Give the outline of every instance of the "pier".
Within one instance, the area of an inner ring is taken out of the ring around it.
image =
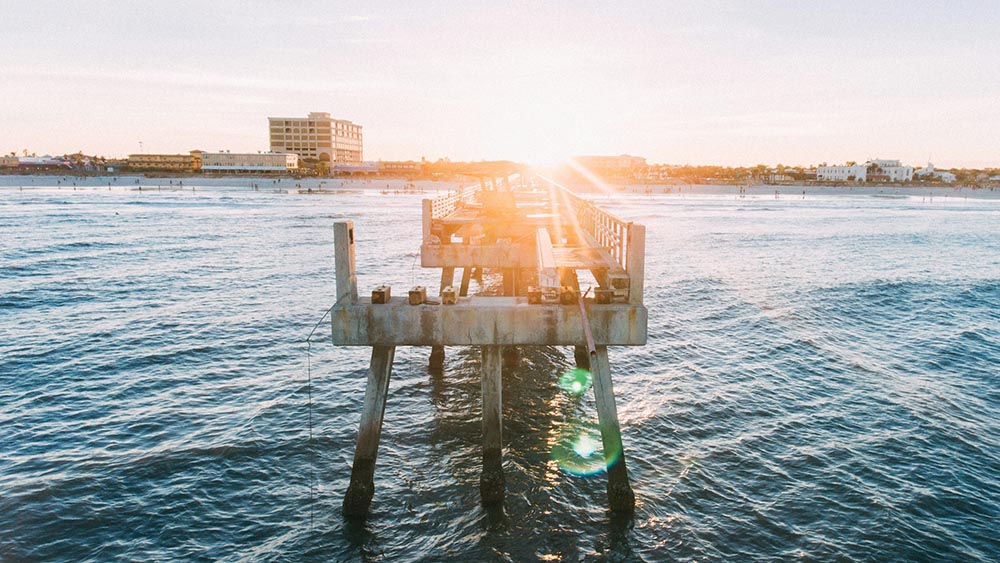
[[[623,452],[607,466],[609,507],[616,512],[632,511],[635,502],[628,475],[614,395],[608,346],[644,346],[647,338],[647,311],[643,304],[645,227],[619,218],[557,184],[519,170],[469,170],[478,183],[422,203],[421,267],[441,269],[440,286],[429,292],[425,286],[401,289],[380,285],[361,297],[357,286],[353,221],[341,221],[334,224],[336,287],[336,303],[330,311],[334,345],[371,347],[371,356],[351,477],[343,505],[346,516],[365,516],[374,493],[374,471],[396,346],[429,346],[429,369],[442,369],[446,346],[479,346],[482,354],[483,456],[480,490],[482,504],[497,504],[504,500],[504,477],[502,459],[502,367],[518,362],[518,346],[574,346],[576,365],[591,371],[604,452]],[[502,273],[502,296],[468,296],[470,281],[487,269]],[[598,286],[581,293],[580,272],[589,272]],[[456,288],[455,271],[462,271]]]

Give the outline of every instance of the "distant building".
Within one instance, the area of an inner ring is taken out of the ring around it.
[[[380,174],[389,175],[416,175],[422,172],[423,162],[412,161],[378,161],[377,169]]]
[[[158,170],[191,172],[199,170],[202,164],[202,151],[195,150],[187,154],[133,154],[128,156],[128,166],[133,169]]]
[[[928,165],[924,168],[917,170],[915,175],[922,179],[931,180],[936,179],[945,183],[951,183],[955,182],[957,178],[956,175],[950,172],[935,170],[934,166],[932,162],[928,162]]]
[[[864,182],[902,182],[912,180],[914,169],[910,166],[903,166],[899,160],[874,159],[862,164],[840,165],[822,165],[817,168],[817,181]]]
[[[202,152],[201,157],[201,168],[202,172],[263,173],[283,173],[293,171],[298,169],[299,156],[295,154],[270,152],[264,153]]]
[[[817,167],[816,178],[819,181],[837,181],[844,182],[853,181],[862,182],[866,181],[867,173],[867,168],[863,165],[858,165],[836,165],[835,166],[821,165]]]
[[[14,156],[2,156],[0,159],[0,167],[11,168],[17,167],[19,165],[19,161],[18,157]]]
[[[24,156],[4,157],[4,166],[16,167],[20,170],[41,170],[57,168],[72,168],[72,163],[68,160],[62,157],[53,157],[49,155],[39,156]],[[16,163],[12,160],[6,160],[11,158],[15,159]]]
[[[866,163],[868,174],[868,181],[878,181],[903,182],[912,180],[914,172],[912,166],[903,166],[899,160],[894,160],[874,159]]]
[[[312,112],[305,118],[279,117],[269,117],[270,150],[275,153],[295,153],[301,157],[336,164],[360,165],[363,160],[363,146],[362,127],[349,121],[331,118],[330,113]]]
[[[603,171],[629,171],[647,167],[646,158],[627,155],[620,155],[618,156],[579,156],[571,158],[573,161],[583,167],[594,172]]]

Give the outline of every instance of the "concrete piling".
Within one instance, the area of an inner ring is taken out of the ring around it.
[[[395,346],[373,346],[371,360],[365,392],[350,483],[343,502],[343,511],[346,516],[363,516],[367,514],[374,491],[374,471],[384,414],[393,358],[394,358]]]
[[[628,512],[634,510],[635,498],[630,485],[611,378],[607,346],[596,346],[596,353],[592,355],[591,368],[603,447],[606,457],[611,451],[611,459],[607,469],[608,477],[607,491],[611,510],[618,512]]]
[[[429,359],[429,370],[436,372],[440,372],[443,368],[445,357],[445,353],[444,346],[438,345],[433,345]],[[441,281],[439,296],[443,295],[444,289],[453,285],[455,267],[443,267]]]
[[[505,482],[502,465],[502,375],[501,346],[482,346],[482,389],[483,411],[482,423],[483,433],[483,468],[480,481],[481,500],[483,504],[494,504],[503,502]]]

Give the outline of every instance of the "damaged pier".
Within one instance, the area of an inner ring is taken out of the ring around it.
[[[422,267],[442,269],[439,298],[431,300],[425,287],[410,288],[397,297],[387,285],[374,288],[370,297],[358,295],[355,265],[354,226],[351,220],[335,223],[336,304],[330,313],[334,345],[371,347],[371,358],[350,484],[343,504],[345,516],[365,516],[374,493],[374,471],[395,347],[400,346],[430,346],[430,369],[440,369],[444,361],[444,346],[480,346],[482,355],[483,461],[480,489],[483,504],[501,503],[505,495],[502,459],[502,365],[515,360],[517,346],[575,346],[577,366],[591,370],[604,451],[623,451],[610,370],[608,346],[641,346],[647,342],[647,311],[643,304],[644,226],[622,220],[568,190],[539,178],[529,180],[518,174],[478,173],[479,183],[434,199],[423,199]],[[631,511],[635,504],[623,453],[608,465],[608,498],[612,511]],[[503,273],[503,296],[468,296],[470,280],[485,269]],[[589,271],[599,285],[588,299],[581,294],[578,272]],[[456,268],[462,271],[460,286],[454,288]]]

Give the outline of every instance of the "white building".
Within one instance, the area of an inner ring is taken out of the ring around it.
[[[330,113],[312,112],[305,118],[279,117],[269,117],[270,151],[296,153],[301,157],[336,164],[361,164],[363,160],[363,146],[362,127],[349,121],[331,118]]]
[[[878,181],[903,182],[912,180],[914,172],[912,166],[903,166],[899,160],[892,160],[874,159],[866,163],[869,180],[874,181]]]
[[[293,171],[298,168],[298,155],[294,154],[269,152],[263,153],[203,152],[202,156],[201,171],[206,172],[244,172],[277,173]]]
[[[952,183],[956,181],[956,175],[952,173],[944,171],[936,171],[932,162],[928,162],[928,165],[924,168],[917,171],[915,175],[923,179],[937,179],[945,183]]]
[[[862,182],[903,182],[913,180],[913,167],[905,166],[898,160],[872,159],[863,164],[829,166],[824,164],[817,168],[817,180],[821,181]]]
[[[865,182],[867,177],[867,169],[865,165],[842,165],[836,166],[820,165],[817,169],[817,181],[838,181],[845,182],[850,181]]]

